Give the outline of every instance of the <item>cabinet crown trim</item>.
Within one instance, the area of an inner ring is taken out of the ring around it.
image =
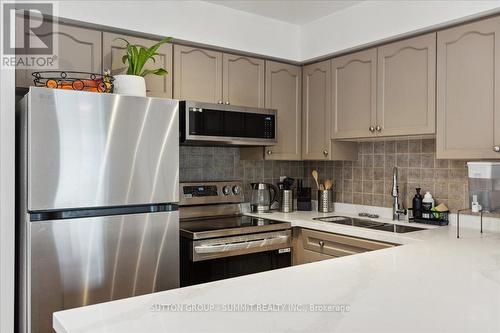
[[[348,62],[341,66],[338,66],[334,69],[338,70],[339,69],[343,69],[352,64],[357,62],[362,64],[371,63],[372,61],[371,59],[365,60],[357,59],[353,59],[349,61]]]
[[[483,36],[487,37],[493,35],[495,35],[495,32],[490,32],[486,33],[478,31],[467,31],[462,34],[454,40],[446,42],[445,44],[448,45],[453,44],[459,41],[465,37],[469,35],[473,35],[474,34]]]
[[[402,52],[407,50],[422,51],[428,51],[428,47],[424,46],[422,47],[408,46],[397,50],[394,52],[383,56],[383,58],[392,58]]]
[[[179,51],[183,54],[188,54],[198,52],[203,54],[213,59],[216,59],[217,57],[213,55],[205,50],[201,49],[194,49],[194,48],[190,50],[186,50],[186,49]],[[215,50],[214,52],[216,52]]]
[[[259,64],[261,63],[252,61],[252,58],[251,58],[244,56],[236,56],[236,58],[231,58],[227,60],[230,62],[235,62],[240,60],[244,60],[253,65],[261,65]],[[258,59],[256,60],[260,60],[262,59]]]

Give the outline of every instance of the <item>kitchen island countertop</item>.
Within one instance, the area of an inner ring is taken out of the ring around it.
[[[427,230],[403,234],[375,231],[311,220],[322,215],[353,215],[337,213],[298,212],[289,214],[271,213],[266,218],[288,221],[297,226],[396,243],[405,245],[364,253],[173,290],[135,297],[54,313],[54,327],[57,333],[196,332],[438,332],[500,332],[500,232],[487,230],[482,234],[475,228],[461,228],[461,239],[456,239],[456,227],[431,227]]]

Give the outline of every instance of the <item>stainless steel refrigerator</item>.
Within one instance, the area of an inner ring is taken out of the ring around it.
[[[178,102],[174,100],[38,88],[33,87],[18,105],[18,201],[18,250],[19,332],[52,332],[52,312],[179,287],[178,184],[179,128],[178,121]]]

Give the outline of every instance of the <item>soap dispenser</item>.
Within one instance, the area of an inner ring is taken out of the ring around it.
[[[422,202],[423,198],[420,192],[421,190],[421,188],[416,188],[416,193],[413,199],[412,205],[413,217],[416,218],[421,218],[422,216]]]

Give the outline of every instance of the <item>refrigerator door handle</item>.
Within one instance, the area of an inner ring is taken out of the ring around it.
[[[178,211],[178,205],[173,203],[162,203],[164,204],[137,205],[113,207],[91,208],[74,209],[58,210],[44,211],[30,212],[30,221],[33,222],[37,221],[58,220],[82,218],[99,217],[119,215],[139,214],[150,213],[167,212]]]

